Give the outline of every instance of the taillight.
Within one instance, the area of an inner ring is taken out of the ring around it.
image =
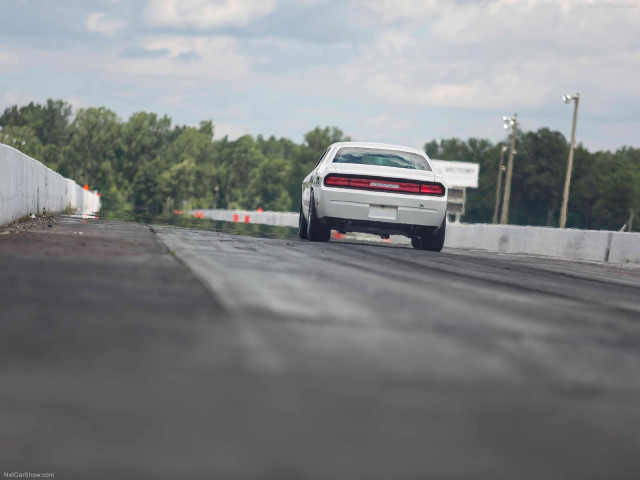
[[[349,181],[349,186],[353,187],[354,188],[364,188],[366,189],[371,188],[371,180],[367,179],[357,178],[350,178]]]
[[[419,184],[409,183],[400,183],[400,187],[399,190],[403,192],[412,193],[418,193],[420,190],[420,186]]]
[[[349,184],[349,177],[327,176],[325,179],[325,183],[326,185],[335,186],[348,186]]]
[[[420,189],[420,193],[431,195],[443,195],[444,191],[442,186],[437,184],[422,184]]]
[[[324,184],[328,186],[370,190],[392,191],[393,192],[432,195],[441,196],[445,193],[443,186],[439,184],[424,184],[409,182],[405,182],[391,179],[379,178],[367,178],[330,175],[324,179]]]

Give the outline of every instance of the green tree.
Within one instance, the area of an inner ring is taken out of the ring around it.
[[[224,199],[222,206],[228,208],[239,208],[246,207],[254,203],[256,193],[248,188],[255,169],[263,163],[264,157],[250,135],[246,135],[233,142],[226,142],[220,152],[220,160],[218,168],[221,192]]]
[[[72,114],[72,107],[67,103],[61,100],[56,100],[48,99],[45,105],[37,104],[33,102],[20,108],[16,105],[6,108],[0,119],[0,126],[12,126],[16,127],[27,126],[32,129],[42,145],[54,144],[60,147],[65,145],[68,142],[70,130],[70,121]]]
[[[439,146],[436,140],[435,139],[428,142],[424,144],[424,150],[430,158],[437,159],[439,159],[438,155],[439,153]]]
[[[172,168],[177,165],[182,165],[180,170],[183,180],[187,178],[186,171],[192,172],[194,179],[190,189],[186,187],[172,190],[179,196],[174,197],[176,207],[187,201],[193,208],[212,207],[215,203],[215,188],[219,182],[216,176],[216,161],[218,157],[218,153],[213,141],[213,122],[202,122],[200,128],[186,127],[181,132],[165,151],[162,157],[166,168]],[[185,197],[184,193],[188,193]]]
[[[564,136],[559,132],[553,132],[545,127],[535,132],[529,132],[525,134],[520,134],[518,139],[516,160],[518,164],[514,171],[512,193],[512,210],[510,217],[514,223],[526,225],[550,225],[557,226],[557,215],[561,205],[566,166],[566,160],[568,153],[568,145]]]
[[[128,121],[123,124],[121,129],[122,141],[122,153],[117,160],[118,174],[121,182],[131,182],[141,166],[156,158],[164,147],[168,144],[171,132],[171,120],[166,115],[160,118],[155,113],[141,112],[136,112],[129,117]]]
[[[154,213],[161,213],[165,204],[165,199],[163,189],[164,185],[161,184],[161,177],[165,167],[159,157],[143,164],[137,171],[132,183],[132,201],[133,205],[136,210],[145,210]]]
[[[0,131],[0,143],[8,145],[36,159],[42,159],[43,147],[40,141],[31,127],[26,125],[22,126],[11,125],[11,126],[2,127]]]
[[[276,211],[288,211],[292,209],[291,198],[287,190],[283,188],[290,176],[291,163],[283,159],[267,159],[265,158],[257,169],[254,170],[248,189],[252,198],[249,198],[250,203],[248,208],[256,208],[260,207],[264,209]]]
[[[111,186],[116,180],[113,169],[117,157],[122,154],[121,131],[119,120],[115,113],[102,107],[79,110],[72,125],[72,136],[69,144],[64,151],[64,156],[59,168],[62,174],[73,179],[81,184],[88,184],[90,188],[99,190],[108,194],[101,196],[104,204],[109,205],[111,200],[108,195]]]
[[[326,149],[330,145],[337,142],[350,141],[350,137],[344,135],[343,131],[336,127],[330,127],[328,126],[324,128],[317,127],[313,130],[306,133],[304,137],[306,144],[307,150],[306,154],[308,154],[310,158],[309,162],[317,161],[322,154]]]

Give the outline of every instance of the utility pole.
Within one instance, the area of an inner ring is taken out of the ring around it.
[[[515,153],[515,146],[516,134],[518,123],[516,114],[512,117],[503,117],[504,127],[506,129],[512,128],[512,133],[509,153],[505,184],[505,189],[500,224],[507,224],[508,222],[509,205],[510,199],[512,174],[513,170],[513,161]]]
[[[504,145],[501,147],[501,151],[498,172],[497,184],[496,193],[496,198],[493,218],[492,221],[493,224],[497,224],[498,222],[499,200],[500,201],[502,182],[502,173],[505,168],[503,164],[504,160],[504,154],[508,147]]]
[[[566,95],[561,98],[567,104],[574,100],[574,108],[571,143],[570,148],[567,166],[567,173],[566,173],[562,205],[560,214],[559,227],[564,229],[566,226],[567,214],[569,195],[571,178],[573,165],[573,159],[578,109],[580,94],[576,93],[575,95]]]

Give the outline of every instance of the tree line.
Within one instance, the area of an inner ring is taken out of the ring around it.
[[[199,126],[173,125],[169,117],[147,112],[136,112],[125,121],[105,107],[80,109],[75,113],[66,101],[49,99],[43,104],[14,105],[5,109],[0,119],[0,142],[12,145],[67,177],[100,191],[104,209],[144,211],[153,214],[167,213],[177,209],[234,208],[297,211],[300,203],[300,183],[329,144],[350,139],[337,127],[318,127],[306,133],[302,144],[283,138],[245,135],[235,140],[214,138],[213,121],[202,121]],[[596,229],[618,229],[624,224],[632,223],[634,214],[640,210],[640,149],[625,147],[613,152],[605,151],[589,152],[580,144],[575,151],[567,227]],[[543,128],[535,132],[518,132],[517,149],[512,185],[510,220],[512,224],[557,226],[568,152],[568,140],[559,132]],[[502,142],[495,144],[488,140],[472,138],[465,141],[454,138],[425,143],[425,151],[433,158],[480,163],[480,187],[468,191],[465,222],[489,222],[493,215],[498,164]]]
[[[622,147],[614,152],[606,151],[590,152],[580,144],[574,149],[574,161],[567,217],[567,228],[618,230],[625,225],[628,232],[633,229],[634,218],[640,213],[640,148]],[[518,131],[517,135],[508,223],[519,225],[558,226],[569,150],[569,145],[562,133],[544,127],[534,132]],[[425,151],[432,158],[480,163],[479,189],[468,189],[466,213],[463,220],[472,223],[491,222],[495,206],[497,178],[501,147],[508,144],[507,140],[494,144],[488,140],[472,138],[464,142],[454,138],[425,144]]]

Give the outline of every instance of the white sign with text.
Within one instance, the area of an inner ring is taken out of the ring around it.
[[[436,173],[443,176],[449,187],[458,188],[478,188],[479,164],[466,162],[453,161],[449,161],[430,159],[431,165]]]

